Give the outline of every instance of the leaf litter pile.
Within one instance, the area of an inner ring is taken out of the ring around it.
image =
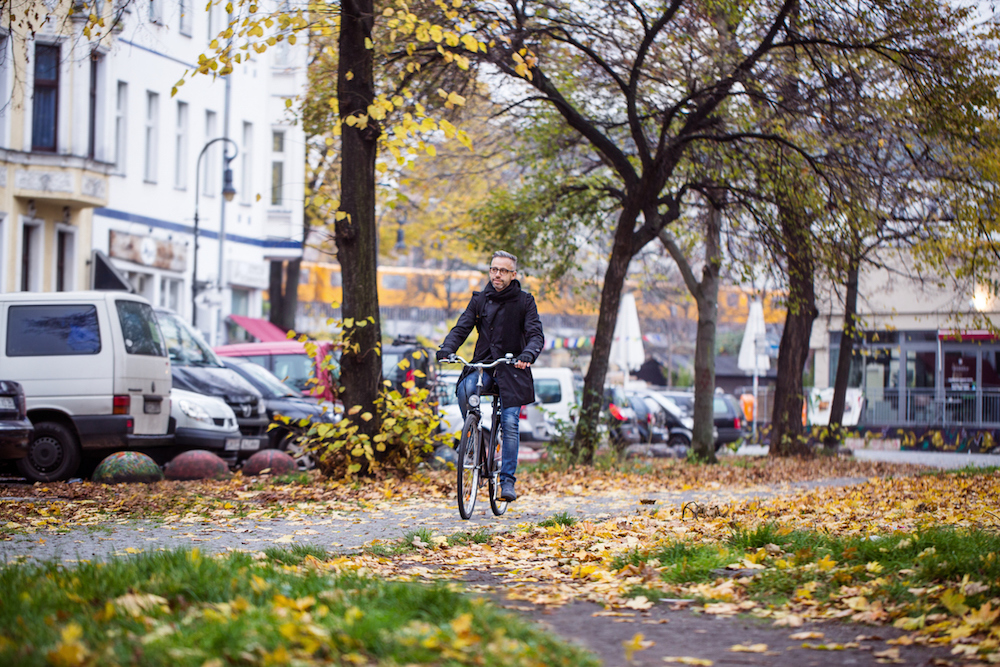
[[[836,459],[809,460],[762,460],[702,467],[675,461],[620,470],[526,471],[519,479],[520,504],[553,494],[601,497],[625,492],[633,498],[631,507],[606,519],[578,520],[565,512],[539,524],[519,524],[502,534],[466,536],[419,531],[392,550],[379,544],[352,555],[307,554],[303,565],[320,571],[385,579],[427,581],[465,579],[472,590],[500,590],[510,600],[557,606],[575,600],[598,602],[615,621],[641,623],[653,604],[682,605],[708,615],[752,614],[793,630],[807,621],[844,620],[875,625],[892,625],[905,633],[874,654],[879,662],[899,662],[899,647],[911,644],[949,645],[957,661],[1000,664],[1000,470],[917,474],[915,469]],[[453,473],[429,472],[407,481],[277,483],[238,477],[223,482],[161,483],[148,487],[105,487],[89,484],[55,484],[0,489],[0,527],[10,531],[57,530],[115,519],[157,517],[169,522],[187,517],[320,515],[331,512],[375,512],[416,497],[428,503],[453,504]],[[648,496],[683,490],[715,490],[719,499],[669,504]],[[836,650],[853,646],[823,643],[821,633],[799,632],[803,649]],[[725,492],[777,487],[779,493],[770,498],[725,500]],[[851,486],[817,484],[809,490],[790,490],[787,483],[828,479],[867,479]],[[61,503],[32,502],[14,497],[59,498]],[[627,652],[646,648],[639,632]],[[731,649],[760,652],[760,645]]]

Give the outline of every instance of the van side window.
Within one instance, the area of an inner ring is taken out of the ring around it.
[[[6,355],[10,357],[88,355],[98,354],[101,350],[101,343],[96,306],[90,305],[33,305],[29,306],[11,306],[8,311]]]
[[[536,397],[542,404],[547,404],[558,403],[562,401],[561,390],[561,385],[559,381],[555,379],[534,379],[534,386]]]
[[[117,300],[116,304],[127,353],[140,355],[166,357],[166,351],[158,324],[152,308],[147,304],[135,301],[125,300]]]

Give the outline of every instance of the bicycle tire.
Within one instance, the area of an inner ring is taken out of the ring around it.
[[[498,428],[496,441],[491,443],[491,450],[488,454],[488,463],[489,479],[488,490],[491,509],[494,515],[499,516],[504,514],[508,506],[508,502],[500,499],[499,494],[500,491],[497,474],[499,470],[499,466],[498,462],[502,451],[502,430]]]
[[[457,472],[457,499],[459,511],[462,518],[467,520],[471,517],[474,510],[478,492],[479,482],[479,468],[481,436],[479,426],[479,418],[471,412],[465,420],[461,437],[457,452],[458,459]]]

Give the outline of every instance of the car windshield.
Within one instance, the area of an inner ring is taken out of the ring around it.
[[[306,352],[295,354],[277,354],[273,356],[273,373],[279,380],[301,392],[305,392],[315,389],[318,385],[314,382],[310,382],[310,379],[315,377],[314,372],[314,361]]]
[[[239,369],[241,373],[250,376],[251,383],[267,398],[294,397],[300,396],[300,393],[293,390],[283,383],[274,375],[264,368],[256,364],[250,362],[244,363],[233,362],[233,365]]]
[[[223,367],[218,358],[204,340],[200,333],[174,314],[163,311],[156,311],[157,319],[166,342],[171,364],[182,366]]]

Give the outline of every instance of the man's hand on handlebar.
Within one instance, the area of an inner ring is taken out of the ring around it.
[[[525,369],[531,366],[531,360],[530,355],[522,353],[522,354],[518,356],[516,361],[514,364],[516,368],[521,369]]]

